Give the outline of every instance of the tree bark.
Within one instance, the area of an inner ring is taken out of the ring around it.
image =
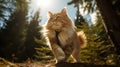
[[[109,0],[96,0],[96,3],[99,10],[104,21],[105,27],[108,34],[112,42],[116,48],[118,55],[120,55],[120,19],[118,15],[115,10],[114,10],[112,5]]]

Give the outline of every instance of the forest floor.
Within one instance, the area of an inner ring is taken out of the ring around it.
[[[3,59],[5,58],[0,58],[0,67],[55,67],[55,62],[32,62],[29,60],[28,60],[23,63],[14,63],[10,61]]]
[[[18,66],[19,67],[55,67],[55,64],[53,63],[46,63],[37,62],[33,63],[29,63],[31,64],[25,63],[21,63],[17,64]]]
[[[64,62],[56,64],[54,63],[56,62],[33,62],[29,61],[29,60],[23,63],[13,63],[2,58],[0,58],[0,67],[120,67],[120,64],[116,65],[97,65],[93,64],[81,63],[70,63]]]
[[[6,64],[0,65],[0,67],[120,67],[120,66],[116,66],[106,65],[96,65],[83,63],[63,63],[57,64],[49,62],[51,63],[48,63],[35,62],[33,63],[14,63],[14,65],[10,65]]]
[[[14,63],[14,65],[10,64],[12,65],[8,64],[0,64],[0,67],[55,67],[55,64],[53,63],[46,63],[36,62],[34,63],[28,63],[30,64],[26,63]]]

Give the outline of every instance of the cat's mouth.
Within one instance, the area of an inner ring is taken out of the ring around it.
[[[59,29],[54,30],[57,32],[61,32],[61,30]]]
[[[57,28],[53,30],[57,31],[55,32],[61,32],[61,28]]]

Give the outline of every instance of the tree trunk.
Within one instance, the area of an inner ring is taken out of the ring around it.
[[[105,27],[108,34],[112,42],[115,46],[117,50],[118,55],[120,55],[120,19],[118,15],[113,8],[112,5],[109,0],[96,0],[96,3],[99,10],[104,21]]]

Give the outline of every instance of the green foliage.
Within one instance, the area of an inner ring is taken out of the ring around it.
[[[110,35],[111,43],[112,41],[115,46],[117,50],[118,55],[120,55],[120,51],[118,50],[120,50],[119,46],[120,48],[119,41],[120,43],[119,39],[120,37],[119,36],[120,32],[119,34],[119,26],[120,28],[119,24],[120,25],[118,22],[120,22],[119,18],[120,16],[120,8],[119,3],[120,5],[120,0],[110,0],[108,1],[104,0],[104,2],[101,0],[72,0],[67,4],[69,5],[74,4],[76,8],[78,5],[81,6],[82,10],[83,8],[85,12],[86,11],[89,13],[98,12],[99,10],[101,14],[103,18],[103,19],[105,22],[104,21],[105,26],[103,27],[106,27],[106,32],[107,30],[109,37]],[[103,5],[104,3],[104,7]],[[111,31],[112,29],[112,33]]]
[[[45,44],[40,44],[42,45],[38,48],[34,48],[36,49],[35,60],[38,61],[44,62],[51,61],[53,61],[51,60],[55,58],[54,57],[51,51],[47,45]],[[46,41],[41,41],[44,42]]]
[[[81,14],[80,15],[78,11],[76,15],[77,15],[77,16],[75,20],[75,24],[77,28],[80,28],[85,21],[85,20]]]
[[[96,24],[91,26],[86,25],[86,23],[84,23],[82,28],[85,32],[87,37],[87,47],[85,49],[81,49],[80,56],[81,61],[83,62],[97,64],[117,64],[117,61],[115,60],[118,60],[116,55],[117,55],[115,52],[115,48],[110,42],[104,28],[102,24],[101,25],[102,20],[100,16],[98,16],[96,22]],[[109,61],[111,62],[108,62]]]
[[[79,5],[80,6],[81,5],[85,12],[86,11],[90,13],[92,13],[97,10],[98,10],[97,6],[96,5],[96,0],[72,0],[67,4],[69,5],[74,4],[75,8],[76,7]],[[112,4],[113,8],[117,13],[119,16],[120,14],[120,6],[119,8],[120,1],[118,0],[110,0],[107,2],[110,2]]]
[[[46,42],[45,44],[45,39],[42,38],[42,35],[40,31],[42,28],[39,24],[39,23],[41,20],[39,9],[34,15],[33,17],[31,13],[31,19],[29,23],[28,19],[30,19],[26,16],[28,16],[28,1],[26,0],[10,0],[10,3],[9,0],[4,0],[6,1],[1,1],[0,7],[0,11],[6,10],[4,11],[7,11],[10,7],[7,6],[8,2],[10,4],[11,4],[12,11],[9,12],[10,15],[6,21],[2,21],[6,24],[3,29],[2,27],[0,30],[0,57],[3,57],[7,59],[15,62],[16,61],[24,61],[29,58],[32,60],[36,59],[37,60],[44,60],[48,58],[48,59],[52,57],[53,58],[52,52],[50,50],[46,45],[45,47]],[[0,14],[0,18],[4,17],[3,16],[4,14],[3,12],[2,13],[1,13]],[[5,4],[6,6],[4,6]],[[0,21],[2,20],[0,19]]]
[[[46,41],[44,37],[43,36],[40,40],[36,39],[35,41],[39,43],[40,43],[40,47],[36,47],[35,50],[36,50],[36,54],[33,56],[35,56],[35,60],[40,61],[48,61],[53,59],[54,57],[49,47],[48,46]]]
[[[3,29],[6,24],[5,22],[9,19],[7,19],[10,15],[10,11],[11,13],[14,9],[15,8],[10,6],[15,6],[13,4],[13,0],[0,0],[0,30],[2,27]],[[4,14],[7,13],[9,14]]]
[[[93,12],[96,10],[96,5],[95,0],[72,0],[67,4],[69,5],[74,4],[75,7],[81,6],[84,10],[85,11],[92,13]]]
[[[78,31],[80,30],[84,30],[85,33],[87,37],[87,47],[85,49],[81,49],[80,59],[82,63],[83,62],[97,64],[115,64],[119,63],[119,58],[117,54],[116,55],[116,50],[114,46],[111,44],[110,39],[109,37],[108,39],[108,35],[105,30],[103,26],[104,23],[100,15],[98,14],[96,22],[97,23],[91,26],[90,27],[86,21],[82,22],[80,19],[76,19],[75,22],[76,25],[78,29]],[[96,4],[95,0],[72,0],[67,4],[69,5],[74,4],[75,6],[76,8],[77,6],[77,18],[79,18],[80,13],[79,9],[82,8],[89,13],[91,13],[97,10]],[[117,5],[115,9],[119,11],[119,9],[118,5],[119,1],[118,0],[114,0],[114,3],[113,5],[117,4],[115,5]],[[113,0],[110,0],[111,4],[113,1]]]
[[[15,7],[14,10],[15,11],[10,12],[11,16],[9,18],[5,23],[6,24],[5,28],[1,30],[1,37],[0,35],[1,39],[0,37],[1,49],[0,48],[1,55],[0,53],[1,57],[4,57],[10,60],[12,60],[12,55],[13,53],[16,57],[17,56],[19,51],[20,51],[19,48],[20,45],[23,45],[25,39],[25,35],[27,34],[25,34],[27,22],[27,17],[28,7],[27,9],[28,4],[27,4],[26,0],[21,0],[21,2],[18,2],[18,0],[14,1],[12,1],[10,2],[13,6],[11,7]],[[6,9],[9,9],[9,7],[7,8],[6,6]],[[24,9],[23,6],[26,6]],[[22,9],[18,9],[18,7],[20,8]],[[9,1],[7,2],[9,3]]]
[[[34,59],[35,49],[33,48],[38,47],[39,47],[39,44],[34,40],[36,39],[40,39],[41,36],[39,30],[42,28],[39,26],[39,22],[42,20],[38,18],[40,18],[39,15],[40,15],[38,11],[37,11],[34,16],[33,16],[31,21],[30,22],[27,27],[26,35],[25,38],[26,36],[24,43],[25,44],[20,47],[20,50],[21,48],[20,55],[19,54],[20,58],[22,58],[22,60],[26,60],[27,58]]]
[[[44,38],[42,37],[42,33],[40,32],[42,29],[42,28],[39,24],[39,23],[41,20],[40,14],[39,10],[34,14],[34,16],[30,18],[32,18],[29,25],[28,26],[27,33],[26,37],[25,42],[22,48],[24,48],[24,50],[23,50],[21,55],[24,57],[21,57],[25,59],[29,58],[33,60],[40,61],[44,61],[49,60],[54,57],[52,56],[54,55],[52,55],[50,50],[46,44],[46,42]]]

